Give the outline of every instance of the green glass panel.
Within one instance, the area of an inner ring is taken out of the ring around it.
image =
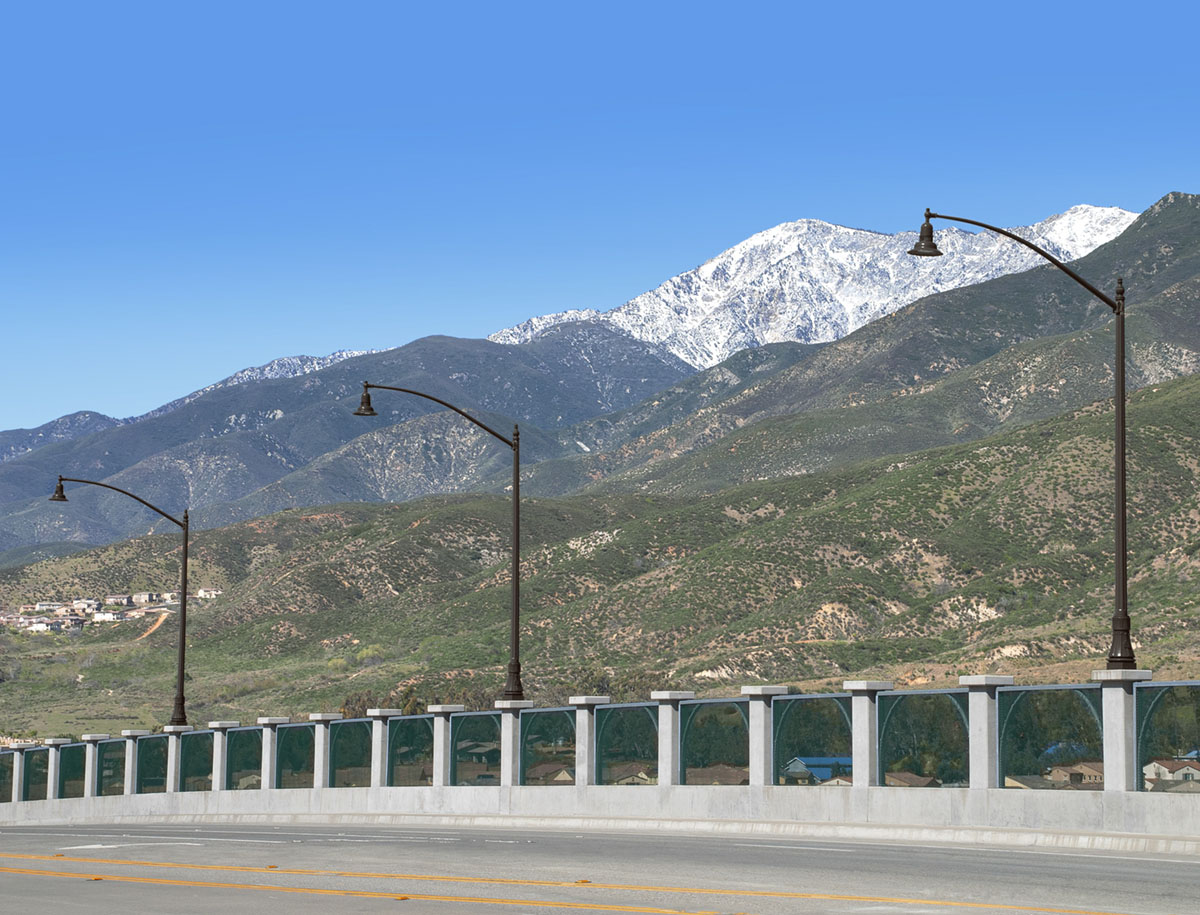
[[[1143,790],[1183,794],[1200,792],[1200,682],[1157,686],[1136,686],[1135,691],[1135,707],[1137,716],[1139,787]]]
[[[749,783],[749,751],[748,704],[746,700],[723,702],[683,703],[680,707],[680,736],[681,784],[700,785],[743,785]]]
[[[881,694],[877,700],[881,784],[896,787],[966,787],[968,782],[969,734],[967,723],[967,693],[958,691],[933,693]]]
[[[168,738],[165,734],[138,738],[137,745],[136,770],[136,793],[140,794],[165,792],[166,788]]]
[[[25,751],[24,764],[24,783],[22,791],[22,799],[27,801],[47,799],[47,787],[49,752],[47,748],[39,748]]]
[[[452,785],[499,785],[500,764],[500,713],[469,713],[451,716],[451,744],[455,748],[451,760],[450,781]]]
[[[392,786],[426,786],[432,784],[434,746],[433,737],[433,719],[428,716],[393,718],[388,723],[389,732],[388,743],[388,774],[387,785]]]
[[[121,738],[99,742],[97,746],[97,795],[102,796],[122,795],[124,791],[125,751],[126,741]]]
[[[277,741],[276,786],[280,788],[314,788],[314,768],[315,726],[311,724],[298,724],[289,726],[280,726],[277,730]]]
[[[212,789],[213,761],[213,735],[211,731],[182,733],[180,748],[180,791],[207,791]]]
[[[1101,789],[1103,785],[1103,747],[1099,687],[1072,687],[1048,689],[1000,689],[997,694],[999,741],[999,782],[1002,787],[1018,789]]]
[[[655,785],[658,780],[658,753],[657,704],[639,704],[601,707],[596,710],[596,759],[598,784],[634,785]]]
[[[260,789],[262,781],[262,728],[234,728],[227,732],[227,751],[226,790],[251,790]]]
[[[575,728],[575,710],[523,710],[520,717],[521,735],[521,785],[573,785],[576,755]]]
[[[86,754],[86,747],[82,744],[70,744],[60,748],[58,783],[58,797],[63,798],[75,798],[84,796]]]
[[[851,784],[852,769],[851,699],[848,695],[815,697],[777,698],[772,703],[775,784],[783,785]]]
[[[329,787],[370,787],[372,725],[369,720],[355,720],[334,722],[330,726],[330,754]]]
[[[0,753],[0,803],[12,802],[13,790],[14,754],[10,752]]]

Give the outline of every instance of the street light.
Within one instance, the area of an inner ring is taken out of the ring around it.
[[[1115,535],[1114,560],[1115,569],[1114,612],[1112,619],[1112,636],[1107,662],[1107,669],[1134,669],[1136,665],[1130,635],[1130,620],[1127,605],[1126,473],[1125,368],[1125,339],[1124,326],[1125,294],[1122,278],[1116,279],[1115,298],[1109,297],[1042,248],[1007,230],[974,220],[934,213],[927,208],[917,243],[908,253],[917,256],[942,256],[934,241],[931,219],[936,218],[974,225],[1009,238],[1027,247],[1057,267],[1107,305],[1115,314],[1115,364],[1114,368],[1115,402],[1114,463],[1115,473],[1114,519]]]
[[[353,414],[357,416],[378,416],[371,403],[370,389],[388,390],[414,395],[434,402],[455,412],[505,444],[512,450],[513,460],[511,553],[512,557],[510,629],[510,657],[503,700],[524,700],[521,678],[521,667],[519,659],[519,587],[520,573],[519,530],[520,520],[519,427],[514,423],[512,438],[507,438],[463,410],[437,397],[412,389],[375,384],[364,381],[360,404]]]
[[[106,483],[82,479],[64,477],[60,475],[53,495],[49,497],[49,501],[60,502],[68,502],[63,489],[63,482],[73,482],[103,487],[121,493],[134,499],[182,528],[183,543],[182,562],[182,576],[180,598],[180,623],[177,660],[176,687],[172,717],[169,722],[170,726],[187,725],[183,687],[185,660],[186,634],[186,617],[188,578],[189,519],[187,509],[183,513],[182,520],[177,519],[145,500],[127,491]]]

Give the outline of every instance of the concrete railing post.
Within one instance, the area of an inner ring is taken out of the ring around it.
[[[433,725],[434,751],[432,781],[432,787],[444,787],[450,785],[451,762],[454,750],[451,744],[451,723],[450,718],[452,714],[465,711],[465,706],[452,704],[429,705],[426,710],[433,715]]]
[[[340,713],[311,713],[308,718],[314,725],[314,762],[313,785],[314,789],[322,789],[328,787],[330,783],[330,726],[332,722],[342,720],[344,716]]]
[[[126,740],[125,751],[124,780],[123,793],[127,796],[136,794],[137,782],[137,762],[138,758],[137,745],[138,738],[150,735],[150,731],[138,729],[127,729],[121,731],[121,737]]]
[[[26,751],[39,745],[34,742],[14,742],[11,747],[13,751],[13,769],[12,802],[18,802],[23,800],[24,792],[24,784],[26,772]]]
[[[1148,670],[1093,670],[1092,680],[1101,683],[1102,705],[1104,773],[1104,790],[1127,792],[1137,790],[1137,744],[1135,727],[1134,682],[1152,680],[1152,672]]]
[[[168,736],[166,783],[165,791],[169,793],[180,791],[182,735],[193,730],[192,725],[166,725],[163,730]]]
[[[48,748],[46,800],[55,800],[59,798],[59,786],[61,766],[61,747],[71,741],[65,738],[48,738],[43,740],[43,744]]]
[[[879,768],[877,710],[877,694],[882,691],[893,689],[893,681],[844,681],[843,689],[851,694],[852,726],[853,785],[855,789],[879,785]]]
[[[695,699],[695,693],[691,691],[676,691],[662,690],[651,692],[651,700],[659,703],[658,728],[658,784],[670,786],[681,784],[680,757],[680,720],[679,705],[681,701]]]
[[[385,787],[387,783],[388,759],[388,718],[403,716],[403,711],[399,709],[389,709],[373,708],[367,710],[367,715],[372,721],[370,786],[374,788]]]
[[[277,729],[279,725],[290,723],[290,717],[258,717],[256,724],[262,727],[262,743],[260,784],[263,790],[276,788],[276,769]]]
[[[85,744],[85,768],[83,797],[95,797],[98,793],[98,743],[110,739],[110,734],[85,734],[81,736]]]
[[[520,774],[521,739],[519,722],[521,710],[533,707],[534,702],[530,700],[497,700],[494,705],[501,713],[501,759],[500,786],[511,787],[519,784]]]
[[[740,693],[748,699],[749,763],[749,784],[755,787],[775,784],[772,707],[772,697],[787,694],[787,686],[743,686]]]
[[[212,730],[213,738],[212,748],[211,791],[226,790],[228,771],[228,730],[241,726],[239,721],[210,721],[207,726]]]
[[[595,713],[596,706],[610,703],[610,696],[572,696],[568,703],[576,708],[575,727],[575,787],[587,787],[597,783],[596,762]]]
[[[969,789],[999,788],[997,688],[1001,686],[1011,686],[1014,681],[1013,677],[1004,675],[970,675],[959,677],[959,685],[969,688],[968,705],[969,737]]]

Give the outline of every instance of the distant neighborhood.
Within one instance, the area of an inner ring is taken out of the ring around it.
[[[173,612],[171,605],[179,605],[180,591],[142,591],[128,594],[111,594],[101,597],[80,597],[67,601],[46,600],[13,608],[0,608],[0,626],[25,632],[36,633],[80,631],[89,625],[101,623],[118,623],[128,620],[136,620],[152,614]],[[216,598],[224,592],[218,588],[198,588],[194,594],[189,591],[189,597],[204,600]]]

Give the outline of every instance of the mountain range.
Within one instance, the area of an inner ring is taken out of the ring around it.
[[[1021,271],[1044,263],[1035,253],[997,234],[966,232],[953,225],[939,230],[939,242],[947,257],[923,263],[906,254],[917,240],[917,232],[882,234],[809,219],[782,224],[760,232],[697,267],[610,311],[574,310],[538,317],[493,334],[489,339],[504,343],[525,343],[557,324],[581,321],[605,326],[640,340],[656,342],[695,368],[708,368],[747,348],[782,342],[820,343],[832,341],[925,296]],[[1138,215],[1118,208],[1080,205],[1033,225],[1011,229],[1064,262],[1076,260],[1123,232]]]
[[[43,494],[57,474],[102,480],[138,493],[170,511],[189,507],[196,526],[223,524],[293,506],[348,499],[397,500],[434,492],[503,487],[505,457],[485,434],[447,414],[364,433],[364,424],[349,415],[361,379],[417,388],[502,422],[520,422],[525,432],[524,466],[586,454],[595,462],[611,437],[595,437],[597,429],[623,428],[629,418],[604,420],[693,375],[696,366],[653,340],[638,339],[607,320],[551,324],[520,344],[428,338],[394,350],[283,359],[242,372],[133,420],[117,420],[95,414],[77,414],[35,429],[0,434],[0,561],[27,558],[26,548],[39,544],[53,552],[153,530],[159,519],[130,501],[108,493],[83,490],[70,510],[43,504]],[[679,328],[658,327],[662,340],[677,339],[689,327],[712,333],[709,349],[734,346],[737,335],[720,338],[738,308],[746,310],[763,287],[778,279],[789,299],[797,288],[834,287],[857,296],[857,318],[828,321],[820,303],[801,297],[790,307],[824,338],[835,337],[874,308],[890,310],[919,290],[941,288],[1024,267],[1026,255],[1020,247],[953,230],[941,239],[948,255],[927,268],[902,254],[913,238],[862,232],[808,220],[760,233],[703,266],[700,274],[677,277],[647,296],[660,302],[668,289],[725,290],[725,306],[707,305],[708,325],[696,325],[688,308],[678,308]],[[1133,215],[1114,208],[1076,207],[1030,228],[1030,234],[1067,259],[1094,247],[1126,227]],[[388,409],[393,422],[415,418],[431,411],[427,403],[397,397]],[[713,371],[737,374],[739,361],[756,361],[750,354]],[[642,295],[616,312],[644,311]]]
[[[390,691],[420,687],[433,698],[459,698],[502,681],[507,618],[510,451],[465,421],[414,397],[378,392],[375,419],[352,417],[362,380],[413,387],[467,408],[498,430],[519,421],[522,434],[523,637],[529,653],[528,690],[546,701],[587,689],[633,698],[667,681],[689,689],[764,678],[827,688],[843,676],[870,672],[915,685],[993,669],[1075,677],[1103,656],[1111,597],[1113,315],[1085,290],[1048,265],[922,297],[834,341],[764,343],[700,371],[671,352],[591,320],[558,323],[519,345],[432,337],[398,349],[356,356],[308,374],[218,388],[160,416],[51,443],[0,465],[0,541],[25,560],[65,539],[79,546],[167,528],[130,500],[73,486],[68,505],[46,502],[56,472],[110,481],[198,519],[192,580],[227,592],[196,610],[194,700],[213,717],[246,715],[250,709],[335,706],[356,689],[383,703]],[[1139,661],[1170,677],[1193,675],[1200,653],[1195,581],[1200,572],[1200,384],[1200,196],[1170,193],[1073,266],[1102,290],[1123,278],[1127,292],[1131,585]],[[138,644],[116,630],[42,643],[0,635],[0,708],[32,723],[31,690],[56,683],[54,707],[93,724],[104,690],[121,690],[132,722],[157,720],[153,702],[170,676],[171,621]],[[173,530],[0,572],[0,603],[72,597],[78,592],[161,587],[178,575],[178,537]]]

